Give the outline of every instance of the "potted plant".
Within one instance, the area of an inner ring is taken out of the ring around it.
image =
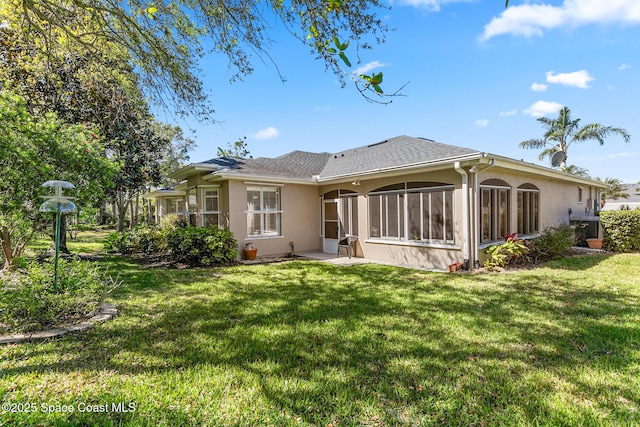
[[[586,239],[587,244],[590,249],[602,249],[603,241],[603,239],[597,238],[588,238],[590,239]]]
[[[248,260],[255,260],[257,256],[257,248],[252,244],[254,243],[249,242],[248,244],[247,242],[243,251],[245,259]]]

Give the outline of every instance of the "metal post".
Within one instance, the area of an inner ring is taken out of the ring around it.
[[[61,221],[61,213],[57,211],[56,216],[56,224],[55,247],[55,253],[54,270],[54,274],[53,291],[57,293],[57,270],[58,266],[59,248]]]

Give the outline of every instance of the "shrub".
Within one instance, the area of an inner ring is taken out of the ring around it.
[[[567,253],[576,242],[575,228],[567,225],[546,228],[539,236],[532,239],[527,242],[527,246],[529,250],[528,255],[533,262],[543,262],[557,258]]]
[[[103,242],[103,246],[105,251],[110,252],[118,252],[124,254],[129,254],[135,252],[136,248],[134,240],[134,233],[131,231],[124,231],[122,232],[113,232],[106,236]]]
[[[186,227],[188,228],[177,228],[172,232],[167,235],[167,242],[171,258],[175,261],[185,263],[191,266],[198,266],[227,265],[233,263],[237,255],[237,243],[233,235],[230,231],[216,227],[202,228]]]
[[[147,253],[147,254],[160,252],[166,250],[166,236],[154,225],[148,224],[144,224],[134,228],[133,230],[126,230],[122,232],[115,232],[111,233],[105,237],[103,244],[105,251],[110,252],[118,252],[123,254],[140,253]]]
[[[489,255],[483,264],[485,268],[492,269],[498,267],[504,268],[510,265],[521,261],[528,254],[528,249],[523,240],[516,238],[514,233],[514,235],[505,236],[505,243],[499,245],[491,246],[484,252]]]
[[[71,323],[87,317],[97,308],[105,293],[105,285],[96,266],[90,263],[81,261],[66,261],[60,258],[58,270],[58,292],[53,292],[53,260],[40,264],[34,261],[27,263],[25,269],[5,274],[0,281],[0,333],[32,331],[48,327]]]
[[[633,210],[602,211],[600,214],[601,223],[603,230],[603,245],[604,249],[618,252],[627,252],[640,250],[640,210],[636,209]]]

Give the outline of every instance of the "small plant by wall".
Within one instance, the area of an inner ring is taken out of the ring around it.
[[[603,248],[610,251],[621,252],[630,252],[640,250],[640,209],[633,210],[602,211],[600,214],[601,225],[603,229]]]

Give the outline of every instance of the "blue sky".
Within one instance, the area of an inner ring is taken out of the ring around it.
[[[595,122],[625,128],[632,136],[628,145],[618,136],[611,137],[604,146],[591,142],[571,145],[567,162],[588,169],[593,176],[620,178],[625,182],[638,182],[640,178],[640,2],[636,0],[574,0],[510,1],[510,8],[504,9],[504,0],[392,0],[390,10],[380,10],[379,15],[393,31],[388,34],[386,43],[360,53],[359,64],[353,50],[348,51],[355,68],[369,65],[384,73],[383,90],[391,92],[408,83],[401,96],[386,106],[368,103],[351,85],[341,89],[336,77],[309,53],[309,49],[276,28],[272,35],[276,40],[268,51],[278,67],[254,57],[255,72],[242,82],[230,83],[231,73],[224,57],[209,57],[201,64],[219,123],[204,126],[193,122],[175,122],[184,128],[195,128],[198,147],[191,153],[191,161],[200,161],[215,157],[217,148],[246,135],[251,155],[273,157],[294,150],[335,152],[372,143],[403,134],[429,138],[443,143],[471,148],[541,164],[536,151],[519,149],[519,141],[542,136],[544,129],[535,119],[540,116],[555,117],[561,106],[568,105],[574,118],[581,118],[583,124]],[[287,80],[285,84],[280,83],[278,69]]]

